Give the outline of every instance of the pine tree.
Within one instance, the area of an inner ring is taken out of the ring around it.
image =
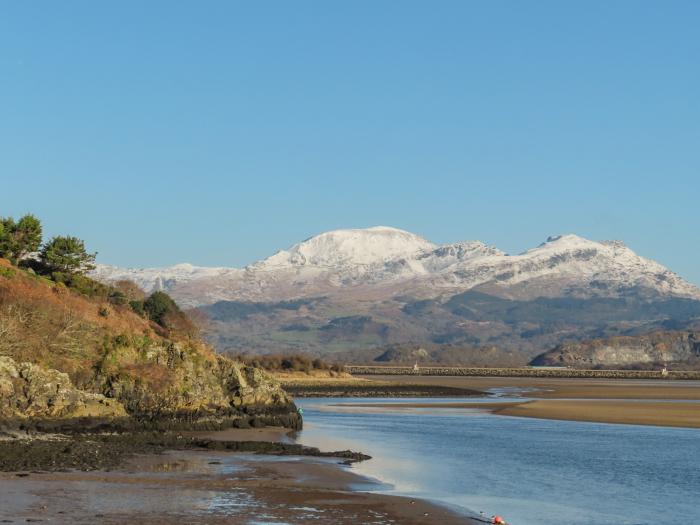
[[[40,254],[40,260],[47,272],[52,273],[56,272],[74,274],[82,274],[95,268],[94,263],[96,253],[87,253],[83,240],[70,236],[55,236],[48,242],[43,247]]]
[[[16,221],[10,217],[0,219],[0,256],[10,259],[13,264],[17,264],[29,254],[37,251],[41,245],[42,239],[42,228],[40,220],[33,215],[27,214]]]

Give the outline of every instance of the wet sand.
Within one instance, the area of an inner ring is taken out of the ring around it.
[[[500,415],[549,419],[626,424],[649,425],[691,428],[700,428],[700,403],[662,402],[652,402],[629,400],[538,400],[522,402],[450,403],[344,403],[335,406],[351,408],[394,410],[427,409],[450,409],[481,410]]]
[[[694,428],[700,428],[700,403],[684,402],[700,400],[700,382],[694,381],[644,380],[533,378],[481,377],[399,376],[372,376],[381,381],[393,380],[399,383],[413,383],[477,389],[485,391],[518,392],[522,395],[536,400],[527,402],[507,402],[508,397],[503,397],[503,403],[497,403],[391,404],[391,408],[447,408],[484,409],[500,415],[549,419]]]
[[[517,402],[482,402],[478,403],[448,402],[439,402],[435,403],[421,402],[396,402],[394,403],[341,403],[330,405],[334,407],[354,408],[377,409],[381,409],[385,410],[390,409],[398,410],[405,409],[466,409],[483,410],[491,412],[495,412],[505,408],[518,406],[523,403]]]
[[[521,417],[625,424],[648,425],[693,428],[700,428],[700,403],[660,402],[605,400],[539,400],[494,410],[495,414]]]
[[[379,488],[370,481],[354,474],[331,459],[257,458],[242,454],[202,451],[177,451],[159,455],[137,456],[115,471],[40,473],[0,473],[0,523],[38,522],[88,524],[97,523],[166,524],[177,523],[200,524],[356,524],[391,525],[469,524],[473,522],[442,507],[419,500],[361,492]]]
[[[696,400],[700,400],[700,381],[643,380],[613,379],[550,378],[496,377],[423,376],[367,376],[383,382],[392,381],[396,383],[463,388],[485,391],[505,388],[528,389],[527,396],[541,398],[631,399]]]

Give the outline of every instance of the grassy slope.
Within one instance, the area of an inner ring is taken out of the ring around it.
[[[61,285],[11,266],[6,260],[0,259],[0,352],[19,361],[26,361],[67,372],[76,385],[84,386],[92,380],[96,370],[103,368],[132,375],[147,382],[168,380],[166,367],[145,359],[150,349],[179,343],[203,360],[214,360],[215,356],[207,346],[196,340],[171,334],[164,338],[159,327],[134,313],[128,305],[119,306],[110,304],[103,298],[90,298],[72,291]]]

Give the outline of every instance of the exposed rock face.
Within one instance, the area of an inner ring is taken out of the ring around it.
[[[0,356],[0,418],[7,419],[51,418],[56,419],[87,418],[117,418],[126,417],[127,413],[121,403],[102,395],[81,391],[73,385],[67,374],[29,363],[18,363],[10,357]]]
[[[657,332],[645,336],[627,337],[617,337],[580,342],[572,342],[560,344],[552,350],[538,356],[532,361],[532,365],[556,365],[583,368],[640,366],[667,363],[680,363],[689,365],[700,364],[700,334],[695,332]]]
[[[97,424],[129,428],[143,425],[161,428],[214,428],[232,426],[240,427],[276,425],[292,428],[301,428],[301,419],[292,400],[273,379],[259,369],[244,366],[225,358],[219,358],[214,367],[207,371],[191,366],[182,367],[182,383],[158,391],[128,377],[97,378],[96,386],[103,385],[108,396],[79,389],[72,382],[67,374],[30,363],[18,363],[8,356],[0,356],[0,420],[12,425],[42,422],[42,426],[79,429]]]
[[[247,423],[253,426],[277,425],[300,430],[302,423],[301,416],[299,415],[291,397],[283,390],[278,382],[262,370],[255,367],[242,365],[227,358],[219,356],[217,360],[218,364],[218,372],[226,401],[227,405],[250,417],[241,419],[243,426]]]
[[[114,370],[106,364],[86,387],[122,402],[130,416],[141,422],[159,426],[174,427],[183,426],[213,428],[233,425],[243,427],[252,426],[277,425],[295,429],[301,427],[301,419],[292,400],[274,379],[259,369],[245,366],[222,356],[207,358],[175,342],[167,346],[151,348],[148,353],[132,366],[149,367],[152,371],[148,377],[136,376],[124,371],[124,365]]]

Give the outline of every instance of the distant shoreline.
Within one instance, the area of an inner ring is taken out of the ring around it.
[[[295,398],[322,397],[354,397],[395,398],[418,397],[465,397],[484,396],[483,392],[471,389],[455,387],[407,384],[397,384],[386,382],[356,382],[340,381],[336,384],[328,382],[315,382],[311,381],[307,383],[299,383],[285,384],[284,389]]]
[[[411,376],[415,377],[428,376],[502,377],[568,378],[605,379],[648,379],[671,380],[700,380],[700,371],[691,371],[673,370],[665,372],[658,370],[615,370],[581,369],[549,367],[492,368],[474,367],[452,367],[430,366],[421,367],[417,370],[410,366],[385,366],[345,365],[345,371],[355,376],[372,376],[376,375],[391,376]]]
[[[344,403],[335,406],[354,408],[364,408],[394,410],[409,409],[433,409],[437,411],[444,409],[480,410],[487,411],[496,415],[542,419],[619,424],[628,424],[650,426],[661,426],[683,428],[700,428],[700,403],[686,403],[670,401],[664,402],[647,402],[631,400],[531,400],[522,402],[449,403]]]

